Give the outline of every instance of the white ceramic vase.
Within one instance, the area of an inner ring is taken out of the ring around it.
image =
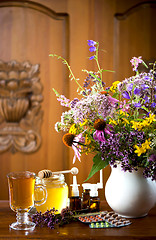
[[[112,209],[117,213],[122,216],[130,218],[136,218],[146,216],[151,208],[156,204],[156,181],[152,181],[152,180],[148,178],[144,178],[142,174],[142,168],[137,171],[133,171],[132,173],[121,170],[120,164],[115,168],[111,168],[112,170],[109,178],[107,181],[105,188],[105,195],[107,202]]]

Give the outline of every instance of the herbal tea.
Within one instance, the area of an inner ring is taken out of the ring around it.
[[[30,209],[34,204],[34,191],[35,179],[33,174],[31,175],[29,174],[25,176],[21,174],[22,173],[15,177],[11,175],[8,179],[9,188],[10,202],[10,206],[13,211],[22,210],[30,210]]]
[[[35,184],[36,174],[32,172],[26,171],[22,171],[24,172],[14,172],[7,174],[9,191],[9,199],[10,207],[12,210],[16,212],[16,221],[9,225],[11,229],[18,230],[24,230],[28,231],[29,230],[33,230],[35,227],[35,223],[32,222],[29,217],[29,210],[33,207],[35,202],[34,199],[34,189],[37,188],[41,188],[44,193],[44,197],[35,204],[42,204],[45,200],[46,202],[47,192],[44,186],[40,184],[41,185],[35,186]]]

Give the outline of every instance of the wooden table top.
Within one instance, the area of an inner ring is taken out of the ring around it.
[[[131,219],[132,224],[124,227],[119,228],[97,229],[90,229],[88,225],[80,222],[73,222],[53,230],[46,227],[43,228],[37,227],[31,232],[13,230],[9,229],[9,224],[15,221],[15,213],[11,210],[9,206],[8,201],[0,201],[0,239],[12,239],[10,240],[17,239],[45,239],[43,240],[50,239],[64,239],[73,240],[78,239],[89,240],[87,239],[98,240],[102,239],[109,240],[115,240],[122,239],[126,240],[133,239],[145,239],[149,240],[154,239],[156,240],[156,206],[149,212],[148,216],[141,218],[135,219]],[[102,209],[110,211],[110,209],[106,203],[104,202]]]

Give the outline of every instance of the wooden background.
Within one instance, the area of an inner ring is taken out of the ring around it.
[[[94,62],[88,60],[89,53],[87,44],[87,40],[90,39],[100,42],[100,48],[105,51],[100,51],[99,57],[101,66],[105,69],[115,70],[115,73],[105,73],[103,77],[108,87],[115,80],[120,80],[133,75],[129,60],[134,56],[142,56],[146,60],[156,59],[156,34],[155,30],[156,22],[156,1],[128,0],[44,0],[24,1],[4,1],[0,0],[0,58],[4,61],[16,60],[20,62],[27,60],[33,64],[40,63],[40,80],[44,87],[42,109],[44,112],[44,117],[41,130],[42,144],[40,148],[36,153],[30,154],[14,153],[6,152],[0,154],[0,199],[8,199],[8,191],[6,174],[11,171],[15,171],[28,170],[36,173],[42,169],[51,169],[52,171],[69,169],[73,166],[72,162],[73,152],[66,148],[62,142],[62,134],[55,131],[54,126],[55,122],[59,121],[63,109],[57,101],[52,89],[53,87],[60,93],[64,94],[71,99],[76,97],[76,91],[77,87],[74,82],[69,81],[66,66],[59,61],[49,57],[49,53],[55,53],[68,59],[76,77],[80,77],[80,83],[82,83],[86,76],[80,69],[95,69]],[[79,167],[78,183],[82,184],[87,177],[92,166],[92,156],[82,156],[81,164],[77,160],[74,166]],[[110,172],[109,166],[104,171],[104,182],[106,181]],[[96,183],[99,179],[99,174],[96,174],[89,182]],[[66,181],[70,185],[72,180],[71,175],[66,175]],[[104,190],[99,190],[100,199],[104,199]]]

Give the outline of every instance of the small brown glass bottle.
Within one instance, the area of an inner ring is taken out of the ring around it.
[[[72,211],[81,210],[81,198],[78,196],[71,196],[70,199],[70,208]]]
[[[90,194],[91,184],[89,183],[86,183],[82,184],[83,189],[82,196],[82,209],[89,209],[90,201]]]
[[[81,198],[79,196],[79,191],[78,187],[79,185],[77,183],[76,177],[74,174],[73,179],[73,184],[71,185],[72,187],[71,193],[71,197],[69,198],[70,200],[69,206],[72,211],[81,210]]]
[[[99,212],[100,210],[100,200],[98,196],[98,191],[97,184],[93,184],[91,185],[90,198],[90,212]]]

